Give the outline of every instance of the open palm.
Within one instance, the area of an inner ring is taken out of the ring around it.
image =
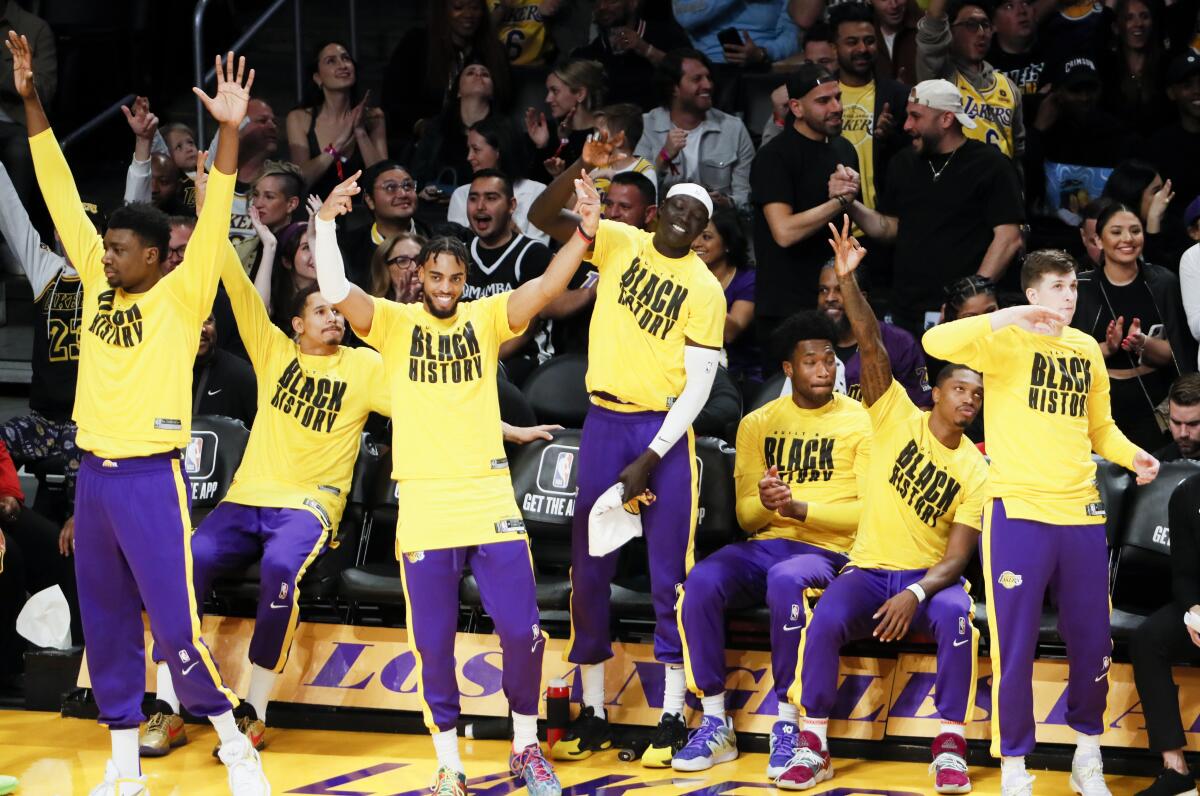
[[[6,44],[13,57],[13,73],[14,85],[18,95],[25,99],[32,97],[35,92],[33,73],[32,53],[31,48],[26,37],[10,30]]]
[[[238,57],[236,78],[234,72],[234,53],[228,52],[224,63],[219,55],[216,59],[216,91],[214,97],[209,97],[200,87],[193,87],[193,91],[201,100],[209,112],[218,123],[238,125],[245,116],[256,71],[252,69],[245,75],[245,57]]]
[[[576,200],[575,210],[581,217],[581,225],[588,234],[593,236],[598,228],[601,210],[599,194],[587,172],[581,171],[580,178],[575,180]]]

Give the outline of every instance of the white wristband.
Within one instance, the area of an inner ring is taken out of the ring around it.
[[[923,603],[926,598],[926,593],[919,583],[915,583],[908,586],[907,590],[911,591],[916,597],[919,604]]]

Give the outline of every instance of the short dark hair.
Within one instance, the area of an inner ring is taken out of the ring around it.
[[[829,25],[835,37],[839,34],[841,24],[858,23],[865,23],[874,25],[874,13],[871,6],[863,2],[842,2],[829,11]]]
[[[359,181],[364,195],[372,195],[375,184],[381,174],[391,170],[402,170],[411,177],[413,176],[410,169],[395,159],[384,159],[364,169]]]
[[[678,48],[668,52],[658,66],[655,73],[663,104],[669,106],[675,89],[683,78],[683,61],[688,60],[700,61],[712,74],[712,62],[704,53],[692,48]]]
[[[604,117],[610,137],[615,137],[618,132],[624,132],[626,145],[631,148],[636,146],[643,134],[643,112],[638,105],[631,103],[619,103],[606,106],[597,111],[595,115]]]
[[[1200,404],[1200,373],[1191,373],[1181,376],[1175,380],[1170,387],[1168,394],[1169,401],[1178,405],[1190,407]]]
[[[151,204],[138,202],[125,205],[114,210],[108,220],[107,229],[127,229],[134,233],[145,247],[157,247],[159,263],[165,261],[169,247],[170,229],[167,214]]]
[[[635,187],[642,196],[647,206],[655,206],[657,199],[656,185],[644,174],[630,171],[616,173],[610,180],[610,185],[629,185]]]
[[[944,289],[946,300],[946,320],[956,320],[958,314],[966,300],[978,295],[986,295],[997,296],[997,285],[989,278],[974,274],[962,278],[948,285]]]
[[[807,32],[804,38],[804,44],[806,45],[811,42],[824,42],[832,45],[835,40],[834,29],[830,24],[823,22],[817,22],[812,25]]]
[[[946,12],[948,21],[953,24],[961,11],[967,7],[976,7],[983,11],[989,20],[993,18],[995,6],[990,0],[949,0],[946,7]]]
[[[504,172],[499,169],[493,168],[487,168],[477,171],[472,175],[471,182],[481,179],[497,179],[501,181],[504,187],[503,191],[507,198],[512,199],[515,195],[512,180]]]
[[[451,254],[462,264],[465,270],[469,270],[470,257],[467,249],[463,242],[453,237],[443,235],[435,237],[425,243],[418,255],[418,263],[421,268],[431,259],[441,254]]]
[[[319,292],[320,289],[318,284],[312,284],[295,292],[292,297],[289,308],[289,318],[302,318],[307,304],[308,297]]]
[[[1078,272],[1078,265],[1075,259],[1067,252],[1061,249],[1040,249],[1029,253],[1025,258],[1020,270],[1020,284],[1023,291],[1028,289],[1037,283],[1047,274],[1062,274]]]
[[[947,363],[941,367],[937,374],[934,385],[940,388],[944,381],[950,378],[956,373],[960,371],[967,371],[978,375],[978,372],[966,365],[959,363]]]
[[[816,310],[804,310],[791,315],[782,322],[772,336],[772,346],[777,359],[781,361],[789,359],[799,342],[805,340],[827,340],[834,346],[839,338],[837,328],[833,321],[825,314]]]

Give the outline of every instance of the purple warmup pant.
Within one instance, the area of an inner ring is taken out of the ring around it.
[[[985,512],[982,551],[991,640],[993,714],[991,748],[992,756],[1023,756],[1034,750],[1036,727],[1033,706],[1032,677],[1041,615],[1047,589],[1053,592],[1058,610],[1058,631],[1065,644],[1069,664],[1066,723],[1080,734],[1099,735],[1103,732],[1112,649],[1109,618],[1107,535],[1103,524],[1067,526],[1007,518],[1002,499],[994,499]]]
[[[542,666],[546,635],[541,630],[536,597],[533,564],[526,539],[516,539],[474,546],[404,553],[400,557],[400,568],[406,603],[409,642],[416,656],[419,693],[423,701],[425,723],[430,732],[454,730],[460,712],[459,691],[454,650],[459,610],[459,586],[464,568],[468,565],[478,584],[483,607],[494,623],[502,648],[502,687],[513,713],[537,715],[539,707]]]
[[[224,572],[241,570],[261,558],[260,592],[257,615],[249,651],[251,663],[276,672],[283,671],[298,620],[299,583],[308,567],[326,547],[328,531],[313,513],[302,509],[254,507],[222,501],[200,524],[191,540],[194,563],[194,586],[197,594],[206,595],[216,578]]]
[[[617,481],[620,472],[646,450],[661,426],[666,413],[654,412],[621,413],[592,405],[582,428],[578,469],[578,490],[572,526],[571,605],[571,639],[566,660],[578,664],[597,664],[612,657],[610,617],[611,586],[616,572],[620,550],[603,557],[591,557],[588,545],[588,517],[597,498]],[[654,649],[657,661],[669,664],[683,664],[683,654],[675,610],[678,591],[693,563],[693,539],[698,513],[698,479],[695,462],[694,438],[690,429],[686,439],[676,443],[652,471],[647,485],[657,501],[641,510],[642,528],[648,550],[650,581],[655,616]]]
[[[684,644],[688,688],[701,697],[724,693],[727,674],[725,660],[725,613],[766,602],[770,610],[771,659],[775,693],[780,702],[786,702],[788,690],[793,682],[801,636],[810,612],[808,598],[828,585],[848,560],[845,555],[792,539],[770,538],[726,545],[697,564],[688,575],[680,601],[679,625]]]
[[[76,490],[75,549],[76,572],[83,626],[90,643],[87,652],[89,672],[102,723],[115,730],[137,728],[144,717],[141,709],[146,673],[142,609],[144,603],[153,635],[161,647],[181,702],[195,716],[221,715],[239,703],[236,696],[224,685],[216,665],[202,639],[193,584],[193,566],[190,547],[190,495],[177,452],[110,461],[86,453],[81,464]]]
[[[789,694],[791,701],[802,705],[805,715],[817,718],[828,718],[837,697],[840,648],[848,642],[870,637],[879,621],[873,616],[887,600],[923,578],[928,570],[903,570],[863,569],[850,565],[827,588],[819,600],[801,644],[801,670]],[[967,591],[966,581],[960,579],[958,586],[952,585],[934,594],[918,607],[909,630],[932,635],[937,645],[937,667],[934,702],[942,721],[965,723],[975,699],[978,634],[972,623],[973,604]]]

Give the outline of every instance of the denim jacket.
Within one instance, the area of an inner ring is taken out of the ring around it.
[[[739,208],[748,208],[750,188],[749,179],[754,150],[748,131],[739,118],[713,108],[707,112],[705,120],[688,135],[701,135],[698,181],[709,189],[731,197]],[[669,110],[660,106],[643,115],[644,131],[634,153],[656,164],[658,155],[663,148],[672,125]],[[688,170],[685,153],[681,151],[673,162],[675,169],[663,168],[658,171],[659,197],[665,197],[667,190],[675,184],[685,181],[683,176]]]

